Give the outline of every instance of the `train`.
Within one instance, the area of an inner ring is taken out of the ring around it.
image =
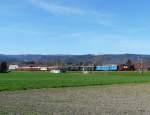
[[[118,71],[118,65],[108,65],[104,66],[97,66],[95,67],[95,71]]]
[[[111,64],[109,65],[100,65],[102,66],[98,65],[94,66],[95,65],[89,66],[57,66],[43,67],[37,66],[39,67],[33,66],[29,66],[19,67],[15,70],[22,71],[46,71],[57,70],[72,71],[134,71],[136,66],[137,69],[137,66],[131,65],[130,64],[130,68],[128,65],[124,64],[117,65],[113,64],[111,66]]]

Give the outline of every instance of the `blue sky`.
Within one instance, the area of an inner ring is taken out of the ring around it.
[[[150,54],[150,6],[149,8],[150,0],[0,0],[0,41],[1,39],[0,52],[2,54],[118,54],[128,53],[141,54]]]

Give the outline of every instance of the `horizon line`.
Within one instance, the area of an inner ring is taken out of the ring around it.
[[[95,54],[94,53],[92,54],[93,53],[81,54],[42,54],[38,53],[40,54],[36,53],[30,53],[20,54],[22,53],[18,54],[20,53],[16,54],[15,53],[13,54],[8,54],[0,53],[0,55],[44,55],[42,56],[47,55],[63,55],[61,56],[66,55],[73,55],[71,56],[78,55],[150,55],[150,54],[146,54],[140,53],[142,54],[130,53],[103,53],[103,54],[101,53],[97,54],[99,53]]]

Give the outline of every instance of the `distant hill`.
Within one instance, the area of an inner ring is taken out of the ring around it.
[[[2,55],[1,53],[0,58],[0,62],[3,61],[7,61],[12,64],[30,64],[34,63],[42,65],[48,64],[49,65],[53,65],[68,64],[73,65],[86,64],[84,65],[93,64],[101,65],[104,64],[120,64],[127,63],[125,62],[129,59],[134,63],[138,63],[140,58],[142,58],[144,64],[145,63],[150,64],[150,55],[146,55],[128,54],[115,54],[97,55],[64,55]]]

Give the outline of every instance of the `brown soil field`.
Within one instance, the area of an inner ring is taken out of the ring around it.
[[[127,85],[123,85],[101,86],[86,87],[66,88],[58,88],[42,89],[34,90],[18,91],[0,92],[0,115],[55,115],[146,115],[150,114],[150,84],[125,84]]]

